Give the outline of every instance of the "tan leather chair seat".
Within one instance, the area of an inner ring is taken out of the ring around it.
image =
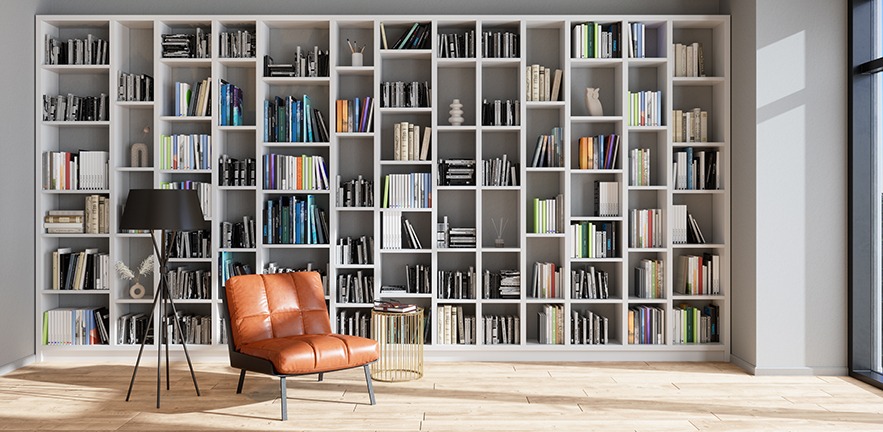
[[[284,374],[297,375],[331,371],[356,367],[375,361],[378,357],[378,349],[376,340],[338,334],[314,335],[293,336],[267,339],[246,344],[240,348],[240,352],[271,361],[278,372]]]

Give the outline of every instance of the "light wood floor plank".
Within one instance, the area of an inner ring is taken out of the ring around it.
[[[773,430],[842,431],[883,430],[883,391],[847,377],[754,377],[727,363],[427,363],[422,380],[398,383],[373,382],[378,405],[370,406],[362,369],[326,374],[324,382],[317,382],[315,375],[288,379],[289,422],[280,422],[279,380],[257,374],[248,374],[242,395],[235,393],[239,372],[219,363],[194,364],[202,396],[197,398],[186,364],[172,364],[171,391],[162,390],[162,407],[156,410],[156,368],[148,363],[139,370],[130,403],[124,400],[133,366],[124,364],[46,363],[28,366],[0,377],[0,430],[213,430],[458,431],[469,430],[524,431],[548,430],[579,431],[754,431]]]

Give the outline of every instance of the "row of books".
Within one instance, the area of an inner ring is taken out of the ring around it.
[[[107,307],[99,307],[95,308],[59,308],[43,311],[42,336],[42,345],[106,345],[109,341],[109,313]]]
[[[564,298],[562,267],[558,264],[546,262],[535,262],[533,266],[533,277],[531,285],[531,298]]]
[[[263,189],[268,190],[329,190],[328,170],[324,157],[316,155],[303,155],[299,156],[269,153],[263,156]]]
[[[562,73],[562,69],[553,69],[537,64],[527,65],[525,70],[526,84],[526,99],[528,102],[535,101],[558,101],[560,96]]]
[[[580,221],[570,223],[573,234],[571,238],[571,258],[606,258],[619,257],[619,251],[617,235],[617,225],[613,222],[597,222]]]
[[[396,81],[387,81],[381,82],[380,91],[380,107],[385,108],[406,108],[431,107],[431,87],[428,81],[421,82],[415,81],[410,82]]]
[[[564,197],[562,193],[553,198],[545,199],[533,198],[533,209],[532,213],[533,219],[533,229],[532,233],[538,234],[543,233],[563,233],[565,228],[564,221]]]
[[[374,244],[372,236],[349,237],[338,238],[337,249],[337,256],[340,258],[338,264],[347,265],[366,265],[374,263],[373,256],[373,252]]]
[[[220,244],[220,248],[224,249],[241,248],[255,248],[257,240],[256,235],[256,223],[254,218],[249,216],[243,216],[241,221],[234,222],[222,221],[220,224],[220,233],[221,237]]]
[[[440,344],[459,344],[472,345],[476,343],[476,325],[475,316],[466,316],[462,306],[452,305],[440,305],[436,307],[437,327],[437,342]]]
[[[571,277],[572,299],[605,299],[609,298],[609,272],[600,269],[596,269],[594,265],[587,268],[571,269]]]
[[[439,33],[437,37],[438,48],[437,53],[438,58],[475,58],[475,30],[464,31],[462,34],[456,33]]]
[[[46,34],[44,38],[44,64],[49,65],[105,65],[109,64],[109,42],[92,34],[87,34],[85,39],[79,39],[69,38],[65,40]]]
[[[337,278],[337,287],[338,301],[341,303],[370,303],[374,302],[374,279],[373,275],[366,274],[361,269],[355,273],[339,274]]]
[[[44,190],[107,190],[109,185],[108,167],[109,153],[105,151],[90,151],[82,150],[78,152],[50,151],[42,153],[42,186]]]
[[[174,232],[165,232],[166,242],[169,248],[169,258],[211,258],[211,230],[204,229],[202,230],[179,231],[176,235]]]
[[[359,309],[343,310],[337,313],[337,333],[346,335],[357,336],[367,338],[371,338],[371,315],[370,311],[366,311]]]
[[[211,58],[211,33],[202,28],[197,27],[194,34],[181,33],[165,34],[161,35],[162,58]]]
[[[354,179],[345,182],[341,181],[341,177],[337,175],[337,182],[340,186],[336,198],[337,200],[336,205],[339,207],[374,207],[374,182],[365,178],[361,175]]]
[[[504,344],[519,344],[521,340],[520,325],[520,317],[517,315],[486,315],[482,317],[484,326],[484,338],[483,343],[487,345]]]
[[[541,306],[538,316],[538,342],[541,344],[564,344],[564,309],[563,305],[551,305],[547,304]]]
[[[629,126],[660,126],[663,124],[662,119],[662,108],[663,104],[661,91],[640,91],[636,92],[628,91],[629,105]]]
[[[426,294],[431,293],[432,270],[430,265],[419,264],[413,265],[405,265],[405,273],[406,279],[405,288],[407,293],[422,293]]]
[[[88,248],[74,253],[71,247],[61,247],[52,252],[52,271],[51,290],[108,290],[110,286],[109,269],[110,271],[109,257],[107,253],[100,253],[98,248]]]
[[[212,271],[201,269],[195,269],[191,270],[180,266],[179,268],[170,270],[166,274],[166,279],[171,298],[176,299],[211,299],[211,283]]]
[[[687,147],[674,153],[673,158],[673,182],[677,190],[716,190],[721,188],[719,168],[718,163],[720,155],[720,150],[695,150],[691,147]]]
[[[222,58],[255,58],[256,45],[255,30],[245,30],[239,29],[239,30],[220,32],[219,37],[219,56]]]
[[[520,58],[520,34],[510,31],[498,30],[496,31],[482,31],[482,57],[487,58]]]
[[[672,232],[672,243],[677,244],[702,244],[706,243],[705,239],[697,222],[693,216],[687,210],[687,205],[680,204],[672,205],[672,217],[673,221]]]
[[[595,136],[580,137],[578,141],[578,155],[579,159],[578,164],[579,169],[617,169],[618,151],[621,141],[621,135],[615,134],[603,134]]]
[[[518,99],[513,100],[511,99],[502,100],[498,99],[491,101],[483,98],[481,110],[481,125],[486,126],[516,126],[520,125],[520,103]]]
[[[301,100],[291,96],[281,97],[277,96],[270,100],[265,100],[263,108],[264,116],[264,131],[263,138],[264,142],[328,142],[329,138],[327,124],[320,110],[312,108],[310,97],[305,94]]]
[[[415,22],[391,45],[388,44],[385,27],[383,23],[380,24],[382,45],[382,49],[425,49],[428,41],[431,39],[431,23],[419,23]]]
[[[164,189],[196,190],[198,195],[202,212],[205,220],[211,220],[212,215],[211,210],[211,183],[188,180],[173,182],[160,182],[160,188]]]
[[[118,101],[152,101],[154,98],[154,85],[152,76],[144,74],[126,73],[121,71],[118,80]]]
[[[422,131],[423,135],[421,140],[421,126],[408,122],[400,122],[393,125],[393,160],[428,160],[429,156],[429,148],[431,137],[431,127],[423,126]]]
[[[175,315],[170,314],[167,327],[165,330],[169,343],[176,344],[186,343],[192,345],[207,345],[212,343],[211,338],[211,333],[212,321],[211,316],[187,313],[178,310],[177,315],[178,320],[176,325]]]
[[[628,24],[628,56],[632,58],[644,58],[647,56],[646,47],[646,24],[639,22],[634,22]]]
[[[312,50],[307,49],[303,49],[298,45],[294,50],[294,57],[292,63],[276,63],[272,57],[268,55],[264,55],[264,77],[307,77],[312,78],[329,76],[329,67],[330,55],[329,50],[321,50],[318,46],[314,46]]]
[[[153,332],[147,333],[148,319],[148,313],[126,313],[119,317],[117,323],[117,343],[120,345],[139,344],[143,341],[147,344],[153,344]]]
[[[564,167],[564,155],[562,150],[563,140],[563,129],[560,127],[554,127],[549,134],[539,135],[535,147],[532,160],[531,167]]]
[[[402,216],[402,212],[397,210],[387,210],[382,213],[381,228],[382,237],[381,248],[385,250],[412,249],[422,249],[422,244],[413,227],[408,220]]]
[[[69,93],[66,95],[43,95],[43,121],[105,121],[109,120],[109,106],[107,94],[101,93],[97,96],[79,96]]]
[[[159,168],[163,170],[207,170],[211,169],[211,146],[212,137],[208,134],[180,134],[176,135],[161,135],[159,145]]]
[[[405,174],[389,174],[384,177],[384,186],[382,208],[430,208],[432,200],[432,190],[431,173],[409,173]]]
[[[174,116],[210,116],[212,108],[211,97],[211,76],[191,84],[187,82],[176,82],[174,89],[175,96],[174,103]]]
[[[234,254],[228,251],[221,251],[219,259],[219,266],[220,284],[223,288],[229,278],[237,275],[254,274],[254,270],[251,264],[239,261],[234,258]]]
[[[314,195],[306,195],[305,197],[297,196],[283,196],[266,200],[264,204],[263,227],[263,244],[328,244],[328,224],[325,211],[316,204]]]
[[[520,297],[521,293],[521,278],[519,269],[504,269],[492,272],[491,270],[485,269],[483,274],[482,283],[482,298],[487,299],[516,299]]]
[[[362,98],[346,99],[341,99],[337,100],[335,106],[336,132],[341,133],[364,133],[371,132],[373,128],[374,99],[371,95]]]
[[[708,142],[708,111],[702,111],[700,107],[687,110],[677,109],[672,110],[672,140],[675,142]]]
[[[239,126],[243,125],[242,110],[243,98],[242,89],[237,86],[222,79],[219,86],[219,126]]]
[[[672,45],[674,56],[674,77],[705,77],[704,56],[702,44],[697,42],[687,44],[676,43]]]
[[[711,304],[701,307],[687,305],[681,305],[673,308],[673,344],[708,343],[716,343],[720,342],[720,315],[719,306],[714,304]]]
[[[608,318],[589,310],[581,311],[572,310],[571,333],[571,343],[577,345],[592,345],[607,344],[609,340],[609,323]]]
[[[665,298],[665,287],[664,264],[663,260],[653,259],[643,259],[634,267],[633,290],[633,295],[638,298],[653,299],[658,299]]]
[[[664,217],[662,209],[632,209],[629,214],[629,228],[630,232],[629,245],[634,248],[660,248],[665,247],[664,237],[663,233],[664,227]]]
[[[482,181],[482,186],[519,186],[520,164],[511,160],[506,153],[500,157],[483,160]]]
[[[470,266],[468,270],[442,270],[438,271],[437,280],[437,297],[440,299],[475,299],[476,292],[477,278],[474,267]]]
[[[475,186],[475,160],[469,159],[440,159],[438,163],[438,177],[439,185],[446,186]]]
[[[219,157],[219,186],[256,186],[256,160],[251,157],[241,160],[236,159],[224,154]]]
[[[605,24],[593,22],[587,22],[575,25],[572,30],[572,58],[622,58],[622,50],[620,37],[621,31],[621,24],[617,23]]]
[[[651,186],[651,168],[650,164],[651,158],[651,148],[636,148],[629,151],[629,163],[630,167],[629,172],[629,186]]]
[[[720,284],[720,256],[709,253],[703,253],[701,256],[697,255],[683,255],[679,257],[678,279],[675,283],[675,292],[687,295],[720,295],[721,291]]]
[[[109,209],[107,197],[98,195],[89,195],[84,198],[84,210],[49,210],[44,217],[43,226],[47,234],[104,234],[109,232]]]
[[[595,180],[594,185],[593,198],[595,210],[595,216],[604,217],[616,217],[620,216],[620,195],[619,182],[615,181],[605,181]]]
[[[663,308],[654,306],[642,305],[629,307],[627,319],[628,324],[627,341],[628,344],[665,344],[665,312]]]

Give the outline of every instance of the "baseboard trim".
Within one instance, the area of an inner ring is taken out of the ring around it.
[[[848,369],[845,367],[759,367],[744,360],[735,355],[731,355],[731,363],[739,367],[752,375],[761,376],[844,376],[848,375]]]
[[[735,355],[731,354],[730,358],[730,362],[736,366],[744,370],[749,374],[756,375],[756,369],[755,365]]]
[[[15,361],[9,363],[5,365],[0,366],[0,376],[4,375],[15,370],[33,363],[37,360],[35,355],[30,355]]]

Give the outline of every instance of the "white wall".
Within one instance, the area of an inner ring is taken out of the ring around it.
[[[6,330],[0,332],[0,368],[34,353],[34,203],[33,44],[34,14],[238,14],[311,14],[334,13],[367,14],[476,14],[733,13],[733,57],[733,315],[732,352],[737,361],[760,372],[846,371],[846,66],[846,4],[821,0],[726,0],[608,1],[600,0],[476,2],[472,0],[449,0],[429,3],[400,0],[349,1],[321,0],[244,2],[240,0],[190,0],[186,2],[75,0],[4,0],[1,31],[6,41],[0,48],[5,67],[0,68],[0,89],[9,103],[0,104],[0,145],[6,151],[0,161],[0,202],[14,203],[3,215],[0,266],[5,281],[0,284],[0,318]],[[761,63],[760,58],[782,47],[802,47],[796,51],[787,48],[777,70]],[[802,85],[791,88],[795,76],[803,76]]]
[[[733,201],[734,337],[732,353],[740,363],[759,374],[800,373],[845,373],[847,364],[847,117],[847,6],[841,2],[819,0],[741,1],[723,2],[722,11],[733,13],[733,104]]]

